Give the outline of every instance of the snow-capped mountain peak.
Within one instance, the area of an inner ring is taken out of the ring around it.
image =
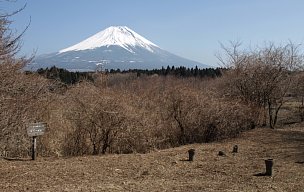
[[[123,70],[134,69],[155,69],[170,66],[180,66],[193,67],[197,66],[204,69],[207,65],[206,65],[180,57],[160,48],[156,45],[125,26],[113,26],[115,27],[110,27],[84,40],[79,43],[65,49],[63,49],[58,52],[37,56],[27,67],[28,70],[36,70],[42,68],[49,68],[54,66],[72,71],[95,71],[101,68],[106,69],[119,69]]]
[[[100,48],[98,47],[106,46],[108,47],[112,45],[120,46],[121,47],[132,53],[134,53],[135,52],[131,49],[137,46],[144,48],[151,52],[153,52],[153,48],[158,47],[156,48],[160,48],[158,46],[141,36],[132,30],[125,26],[112,26],[90,37],[79,43],[67,48],[60,50],[59,53],[62,53],[70,51],[77,51],[91,49]]]

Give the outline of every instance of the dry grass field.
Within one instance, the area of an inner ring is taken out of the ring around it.
[[[304,191],[304,125],[298,124],[274,130],[267,128],[259,128],[243,133],[240,137],[219,142],[204,144],[194,144],[172,149],[151,152],[147,154],[109,155],[66,158],[44,158],[38,157],[38,161],[22,160],[0,160],[0,191],[120,191]],[[264,159],[274,158],[274,165],[273,176],[257,176],[265,171]],[[193,162],[189,162],[187,152],[189,148],[194,148],[196,152]],[[236,143],[239,147],[239,153],[235,154],[230,153]],[[218,151],[224,151],[227,156],[218,156]]]

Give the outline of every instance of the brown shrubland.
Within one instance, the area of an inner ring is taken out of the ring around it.
[[[184,78],[156,76],[145,76],[137,77],[133,74],[119,74],[115,80],[115,74],[108,77],[102,73],[96,73],[94,82],[83,81],[74,85],[63,85],[59,82],[45,79],[34,74],[26,74],[17,69],[15,72],[7,71],[10,75],[4,76],[7,81],[14,81],[4,85],[0,88],[8,90],[1,93],[2,122],[2,150],[11,156],[25,156],[29,153],[30,139],[26,134],[27,123],[38,121],[43,121],[47,123],[48,127],[45,135],[38,138],[38,155],[47,156],[68,156],[111,153],[145,153],[150,151],[194,143],[210,142],[226,138],[235,137],[241,132],[253,128],[261,123],[260,119],[264,116],[263,106],[265,105],[244,99],[244,96],[235,90],[233,82],[241,83],[240,76],[236,77],[232,76],[233,70],[220,78],[214,79]],[[2,68],[2,74],[9,68]]]
[[[214,91],[216,84],[212,80],[182,79],[171,77],[143,77],[105,87],[88,82],[84,82],[68,87],[64,94],[54,94],[52,103],[45,109],[48,113],[43,120],[49,124],[47,134],[41,137],[42,154],[75,155],[113,153],[143,153],[158,149],[168,148],[191,143],[209,142],[229,137],[235,137],[242,131],[253,128],[257,120],[257,116],[254,110],[241,102],[236,100],[227,100]],[[206,84],[215,84],[209,86]]]

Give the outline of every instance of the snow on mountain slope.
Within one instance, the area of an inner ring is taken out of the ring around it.
[[[76,51],[92,49],[99,48],[97,47],[116,45],[121,47],[132,53],[135,53],[132,47],[134,47],[138,46],[146,49],[151,52],[155,52],[153,50],[153,48],[157,47],[158,49],[158,46],[141,36],[132,30],[125,26],[112,26],[96,34],[77,44],[67,48],[60,50],[59,53],[62,53],[70,51]]]

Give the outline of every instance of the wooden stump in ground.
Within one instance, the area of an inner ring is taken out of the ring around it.
[[[235,145],[233,148],[232,154],[233,153],[238,153],[238,145]]]
[[[272,176],[272,171],[273,163],[273,159],[267,159],[266,161],[265,159],[266,170],[265,175],[268,176]]]
[[[191,149],[189,150],[188,151],[189,157],[188,161],[193,161],[195,153],[195,149]]]

